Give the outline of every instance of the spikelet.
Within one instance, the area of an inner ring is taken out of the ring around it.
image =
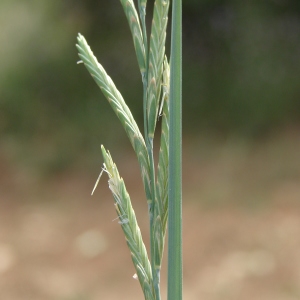
[[[146,9],[147,4],[147,0],[138,0],[139,5],[144,12]]]
[[[155,300],[151,267],[147,253],[135,215],[134,211],[132,207],[130,198],[125,186],[123,179],[119,175],[117,168],[111,157],[110,153],[102,146],[101,148],[104,161],[104,169],[107,173],[109,177],[109,182],[108,180],[109,187],[113,194],[116,211],[128,245],[136,272],[146,300]]]
[[[155,265],[156,269],[160,269],[161,265],[164,246],[164,239],[166,231],[167,220],[168,216],[168,176],[169,154],[169,93],[169,81],[170,71],[167,59],[165,56],[163,78],[162,114],[161,140],[159,154],[159,158],[157,172],[156,195],[155,203],[154,208],[154,229],[155,251]]]
[[[159,106],[159,102],[161,90],[161,80],[163,69],[163,63],[165,52],[166,29],[168,20],[169,0],[156,0],[154,4],[153,20],[152,23],[150,41],[149,61],[148,70],[148,79],[147,102],[146,108],[147,110],[147,117],[148,137],[153,140],[156,125]]]
[[[147,36],[145,36],[146,34],[146,27],[145,20],[146,14],[147,0],[137,0],[138,4],[140,16],[141,24],[142,24],[144,43],[146,49],[146,44]],[[146,50],[147,52],[147,49]]]
[[[143,36],[138,16],[133,0],[120,0],[129,24],[130,29],[132,34],[134,45],[135,50],[139,66],[141,74],[144,74],[146,70],[146,64],[145,45],[143,40]],[[143,3],[143,7],[145,8],[146,3]]]
[[[168,181],[169,151],[169,101],[170,79],[170,69],[166,56],[164,62],[163,82],[162,113],[161,138],[160,145],[158,166],[157,185],[157,196],[159,200],[162,204],[162,214],[163,232],[165,236],[168,213]]]
[[[150,181],[149,176],[149,159],[145,143],[137,124],[134,119],[120,92],[117,89],[111,78],[107,74],[101,64],[97,60],[83,36],[79,34],[77,39],[78,41],[77,48],[79,52],[79,56],[82,61],[94,79],[121,122],[134,149],[138,159],[141,171],[144,186],[148,203],[151,203]]]

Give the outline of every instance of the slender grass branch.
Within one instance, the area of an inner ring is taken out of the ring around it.
[[[137,0],[139,15],[133,0],[120,0],[130,28],[137,59],[142,78],[143,92],[144,138],[131,112],[121,94],[102,66],[97,60],[83,36],[79,34],[77,47],[80,58],[108,101],[124,128],[137,156],[147,200],[150,225],[150,259],[149,259],[135,215],[129,195],[109,152],[102,147],[102,154],[104,161],[104,170],[108,175],[109,179],[108,183],[113,195],[116,211],[128,245],[136,272],[146,300],[160,300],[160,275],[167,224],[169,228],[168,300],[181,300],[181,218],[181,72],[181,32],[181,2],[174,0],[172,18],[171,75],[167,57],[165,55],[166,30],[168,21],[168,13],[170,0],[155,0],[154,4],[150,38],[148,43],[146,23],[146,12],[147,0]],[[160,146],[157,170],[155,166],[153,146],[157,120],[160,115],[162,119]],[[171,218],[168,224],[169,211]],[[99,181],[98,177],[95,187]]]

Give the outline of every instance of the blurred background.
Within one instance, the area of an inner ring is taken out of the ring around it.
[[[148,235],[147,208],[142,189],[138,166],[126,135],[102,94],[84,67],[77,64],[76,37],[79,31],[85,36],[93,51],[121,92],[142,129],[142,87],[129,29],[120,2],[116,0],[51,0],[1,0],[0,5],[0,213],[0,298],[12,300],[49,300],[143,299],[138,283],[132,277],[134,271],[121,229],[117,221],[112,200],[105,177],[101,180],[94,196],[89,197],[102,165],[100,147],[102,143],[110,150],[128,187],[146,242]],[[233,0],[183,0],[183,142],[184,296],[186,300],[245,299],[300,300],[300,83],[300,2],[296,0],[237,1]],[[148,25],[151,19],[153,1],[148,0]],[[163,273],[163,296],[166,292],[165,272]]]

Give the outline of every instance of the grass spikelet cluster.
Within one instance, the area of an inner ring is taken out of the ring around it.
[[[168,174],[169,160],[169,99],[170,77],[170,70],[168,62],[166,56],[164,62],[163,83],[163,94],[161,106],[162,112],[161,111],[162,120],[161,131],[161,135],[158,166],[157,173],[157,185],[156,183],[157,190],[156,195],[158,204],[159,210],[158,214],[161,216],[163,236],[165,236],[167,224],[168,214],[168,184],[169,178]]]
[[[146,69],[146,62],[145,47],[143,39],[142,29],[141,28],[138,16],[133,0],[120,0],[127,18],[133,39],[136,54],[141,74],[145,73]],[[146,3],[142,3],[142,7],[146,8]]]
[[[160,300],[160,274],[168,219],[169,167],[169,158],[170,114],[169,110],[170,78],[170,69],[167,57],[165,53],[166,33],[170,0],[155,0],[149,45],[147,39],[147,28],[145,20],[147,0],[137,0],[138,11],[133,0],[120,0],[128,22],[142,79],[143,89],[144,137],[142,134],[128,106],[112,80],[98,61],[83,36],[79,34],[77,40],[77,47],[80,58],[108,101],[111,107],[117,116],[126,132],[138,159],[145,192],[147,200],[150,226],[150,257],[148,256],[129,196],[124,183],[109,152],[102,146],[102,154],[104,161],[104,166],[103,170],[107,173],[109,178],[108,183],[114,199],[114,203],[120,224],[123,230],[136,272],[138,278],[146,300]],[[153,143],[158,117],[162,117],[159,155],[157,165],[154,161]]]
[[[108,180],[109,187],[113,195],[116,211],[128,245],[140,284],[146,296],[145,299],[150,300],[154,299],[154,292],[151,268],[147,253],[146,248],[143,242],[141,233],[136,218],[135,213],[132,207],[130,198],[125,186],[123,179],[119,175],[117,168],[113,161],[109,152],[102,146],[102,153],[104,161],[104,169],[109,177],[109,182]]]
[[[134,119],[131,112],[117,88],[102,66],[97,60],[88,44],[83,36],[79,34],[77,39],[78,41],[77,48],[79,52],[79,57],[86,67],[106,98],[122,124],[133,147],[137,155],[140,166],[143,181],[147,198],[151,202],[150,192],[149,165],[149,161],[145,142],[137,124]]]
[[[147,102],[147,112],[148,130],[148,134],[149,138],[153,139],[155,130],[159,106],[160,95],[161,89],[161,79],[163,68],[163,64],[165,53],[165,49],[166,31],[168,19],[169,1],[161,0],[156,0],[154,4],[154,8],[150,40],[149,62],[148,71],[148,79]]]

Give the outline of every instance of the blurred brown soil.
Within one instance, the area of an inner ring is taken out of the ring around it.
[[[184,300],[191,300],[254,300],[295,300],[300,298],[300,139],[298,134],[292,133],[256,143],[238,140],[215,141],[211,140],[189,140],[184,143],[184,203],[183,207],[184,265]],[[143,299],[138,282],[133,279],[134,271],[126,244],[115,213],[105,176],[101,181],[93,198],[90,194],[98,174],[67,172],[46,180],[37,179],[32,171],[14,166],[3,156],[0,160],[1,176],[0,174],[0,300],[54,300]],[[128,155],[126,161],[116,163],[127,185],[146,242],[148,238],[147,208],[140,186],[140,179],[133,156]],[[166,295],[165,264],[162,276],[162,295]]]

